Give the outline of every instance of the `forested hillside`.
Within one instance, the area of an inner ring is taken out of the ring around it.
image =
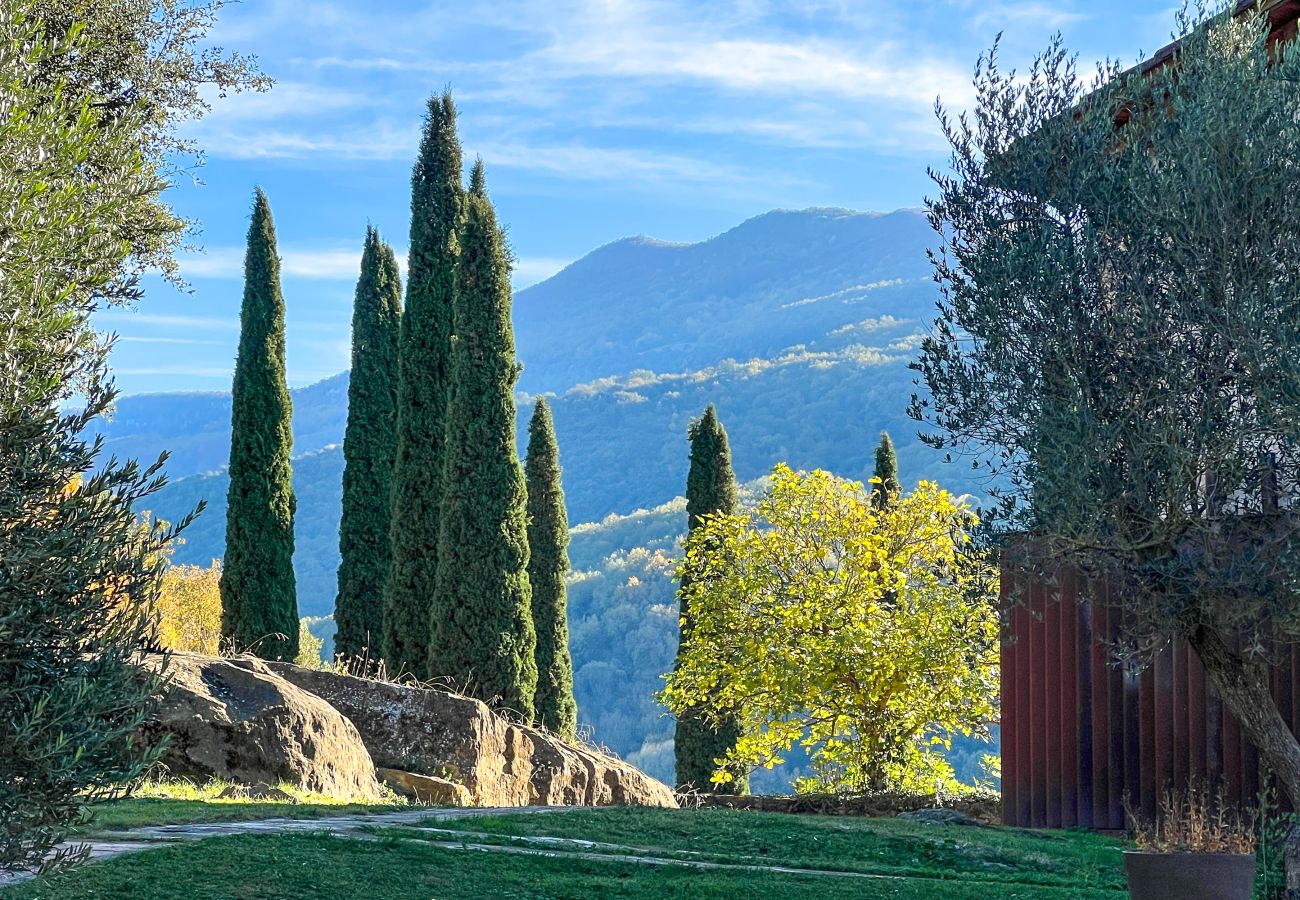
[[[930,238],[923,215],[905,211],[885,216],[816,210],[767,214],[702,244],[675,246],[638,238],[605,246],[518,297],[515,310],[519,351],[526,365],[519,407],[520,447],[535,395],[545,393],[552,404],[571,522],[573,529],[570,620],[579,721],[593,727],[595,738],[659,776],[671,772],[671,723],[652,699],[676,649],[673,565],[685,521],[682,494],[688,469],[686,425],[713,402],[730,434],[736,475],[744,483],[761,478],[779,461],[860,479],[869,477],[879,433],[888,429],[896,441],[903,483],[930,477],[959,492],[979,489],[969,470],[920,445],[905,409],[914,387],[909,365],[934,304],[923,251]],[[189,530],[175,560],[205,564],[223,554],[226,480],[222,467],[229,444],[229,397],[213,393],[126,397],[104,432],[110,448],[121,455],[151,456],[170,448],[173,482],[156,497],[153,513],[174,521],[205,499],[209,508]],[[318,617],[330,614],[335,598],[347,373],[294,391],[296,555],[300,613]]]

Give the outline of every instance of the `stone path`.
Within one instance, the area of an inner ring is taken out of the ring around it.
[[[499,808],[430,808],[390,813],[359,814],[313,818],[296,818],[280,817],[256,820],[146,826],[119,831],[95,832],[80,840],[72,840],[59,845],[56,851],[89,846],[89,859],[96,860],[131,852],[137,852],[168,844],[222,836],[248,834],[279,834],[299,832],[328,833],[345,837],[365,836],[362,829],[367,828],[475,818],[506,813],[540,813],[562,812],[569,807],[505,807]],[[30,873],[0,873],[0,888],[31,879]]]
[[[801,868],[746,862],[731,863],[681,858],[700,854],[656,848],[638,848],[581,839],[531,836],[516,836],[422,826],[421,823],[465,820],[503,814],[563,812],[578,807],[513,807],[505,808],[480,808],[424,809],[398,812],[295,819],[282,817],[257,820],[149,826],[114,832],[99,832],[61,846],[66,847],[88,846],[91,860],[212,837],[251,834],[323,833],[354,840],[380,840],[369,829],[388,826],[407,827],[403,830],[428,834],[429,838],[399,838],[404,841],[449,850],[513,854],[644,865],[892,881],[900,880],[902,876]],[[0,888],[30,879],[30,875],[0,873]],[[487,840],[508,841],[513,843],[481,843]],[[653,855],[672,852],[674,857]]]

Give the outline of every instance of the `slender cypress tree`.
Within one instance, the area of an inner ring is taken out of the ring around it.
[[[450,379],[449,361],[457,253],[457,231],[463,212],[461,151],[456,132],[456,110],[448,93],[430,99],[419,154],[412,176],[412,209],[406,306],[401,323],[398,375],[398,434],[391,490],[391,563],[384,595],[384,656],[391,670],[426,675],[431,610],[435,587],[440,512],[442,504],[446,418]]]
[[[687,489],[688,532],[699,527],[704,517],[716,513],[732,514],[737,510],[738,489],[733,471],[727,433],[718,418],[714,407],[711,403],[701,419],[691,423],[688,433],[691,447]],[[676,778],[679,789],[728,793],[747,793],[748,777],[738,777],[730,783],[714,786],[710,779],[717,767],[715,761],[724,757],[740,735],[735,722],[725,721],[715,728],[697,714],[688,712],[677,719],[675,738]],[[684,590],[679,592],[681,621],[678,657],[689,638],[692,621]],[[690,573],[682,574],[683,587],[690,582]]]
[[[340,561],[335,616],[338,629],[334,649],[339,658],[380,656],[383,630],[383,593],[390,563],[390,494],[396,439],[398,342],[401,316],[401,279],[393,248],[383,242],[373,226],[367,230],[353,312],[351,368],[348,397],[348,417],[344,443],[343,501],[340,528]]]
[[[513,710],[529,722],[535,717],[534,698],[538,679],[528,571],[529,555],[524,474],[518,458],[515,434],[516,410],[513,389],[519,373],[511,323],[511,291],[507,252],[490,203],[481,193],[467,196],[455,303],[454,336],[452,343],[452,398],[448,409],[442,523],[428,668],[431,676],[447,678],[453,685],[500,708]]]
[[[530,422],[525,468],[527,495],[529,561],[528,572],[532,595],[532,613],[537,640],[536,659],[538,678],[535,704],[537,723],[567,738],[574,738],[576,731],[577,706],[573,692],[573,668],[569,645],[566,576],[569,566],[568,553],[569,533],[553,418],[545,398],[538,398]]]
[[[223,638],[236,649],[250,651],[269,659],[293,660],[298,652],[299,626],[293,566],[295,498],[291,480],[291,401],[285,374],[284,300],[282,295],[274,225],[268,200],[259,187],[256,192],[246,251],[240,339],[232,392],[232,425],[225,555],[220,582]]]
[[[900,492],[897,461],[894,447],[888,433],[882,431],[881,440],[875,452],[875,467],[874,476],[880,482],[872,485],[872,501],[876,507],[882,509],[888,506]]]

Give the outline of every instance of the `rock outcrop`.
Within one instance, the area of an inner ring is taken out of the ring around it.
[[[220,778],[247,785],[287,783],[340,799],[379,800],[380,791],[373,762],[356,727],[325,700],[294,685],[252,657],[223,659],[176,652],[170,656],[171,687],[141,735],[145,740],[171,736],[161,761],[171,775],[201,781]],[[156,657],[147,664],[157,667]]]
[[[437,690],[412,687],[313,670],[282,663],[266,663],[267,667],[299,688],[325,700],[354,723],[372,758],[378,766],[439,777],[465,786],[475,804],[508,806],[529,805],[637,805],[676,807],[671,789],[624,762],[591,750],[570,745],[545,732],[511,723],[477,700]]]
[[[383,783],[398,793],[420,803],[442,806],[464,807],[473,805],[472,796],[464,786],[438,777],[379,767],[376,774]]]

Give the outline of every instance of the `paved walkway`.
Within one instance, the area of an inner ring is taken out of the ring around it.
[[[365,837],[363,829],[374,827],[412,825],[424,822],[469,819],[505,813],[548,813],[565,811],[570,807],[508,807],[504,808],[430,808],[390,813],[359,814],[313,818],[280,817],[256,820],[146,826],[119,831],[101,831],[59,845],[56,851],[89,846],[89,859],[96,860],[131,852],[137,852],[168,844],[222,836],[248,834],[279,834],[299,832],[328,833],[345,837]],[[0,888],[31,879],[31,874],[0,872]]]
[[[423,809],[399,812],[311,818],[271,818],[258,820],[148,826],[113,832],[98,832],[81,841],[66,843],[65,848],[88,846],[90,859],[99,859],[184,842],[222,836],[250,834],[323,833],[354,840],[379,840],[369,829],[393,825],[429,836],[425,838],[398,838],[405,841],[450,850],[513,854],[657,866],[674,866],[698,869],[743,871],[844,878],[897,881],[901,876],[791,867],[749,862],[721,862],[683,858],[702,854],[653,848],[638,848],[573,838],[506,835],[426,826],[421,823],[466,820],[502,814],[563,812],[578,807],[512,807],[504,808],[479,808]],[[29,879],[31,875],[0,875],[0,888]]]

